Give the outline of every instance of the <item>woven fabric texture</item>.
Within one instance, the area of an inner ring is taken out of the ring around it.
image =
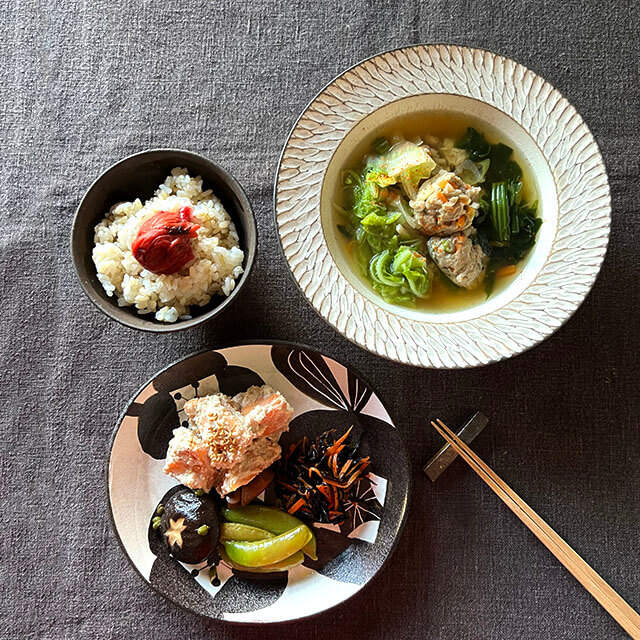
[[[640,608],[637,544],[640,525],[640,454],[638,374],[640,204],[637,197],[640,133],[640,5],[629,0],[610,3],[442,0],[422,2],[287,2],[139,2],[2,0],[0,24],[0,151],[2,155],[0,261],[2,399],[5,410],[0,448],[2,511],[0,602],[2,638],[164,638],[275,639],[280,637],[462,640],[593,640],[626,638],[618,626],[464,464],[458,461],[433,485],[420,467],[442,443],[427,422],[437,416],[456,426],[478,409],[491,419],[473,447],[635,607]],[[568,324],[543,344],[512,360],[480,369],[459,371],[418,370],[384,361],[347,342],[315,314],[296,288],[279,251],[272,210],[273,181],[280,151],[298,114],[321,88],[346,67],[382,50],[419,42],[450,42],[486,48],[521,62],[547,79],[578,108],[599,142],[609,172],[614,206],[610,249],[592,293]],[[369,587],[335,610],[292,626],[247,629],[208,621],[174,607],[143,584],[120,551],[107,516],[105,469],[111,432],[129,397],[157,370],[195,350],[259,338],[289,339],[315,347],[358,368],[383,397],[409,448],[414,482],[407,526],[391,562]],[[145,335],[115,324],[92,307],[77,283],[68,248],[73,212],[86,189],[103,169],[132,152],[165,145],[204,153],[231,171],[245,187],[259,225],[259,255],[251,279],[233,307],[207,326],[175,335]]]

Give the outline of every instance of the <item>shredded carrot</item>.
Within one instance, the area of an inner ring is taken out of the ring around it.
[[[325,454],[327,458],[337,452],[340,447],[347,438],[353,428],[353,424],[339,439],[334,442],[332,446],[328,448]]]
[[[460,229],[465,225],[466,221],[466,215],[462,215],[457,221],[456,224],[459,229]]]
[[[312,472],[319,476],[322,479],[324,479],[324,477],[320,471],[315,467],[310,467],[308,473],[309,477],[311,477],[312,473]]]
[[[331,467],[333,472],[336,477],[338,476],[337,465],[337,453],[336,453],[331,456]]]
[[[352,459],[348,459],[345,463],[340,471],[339,475],[340,477],[346,473],[350,466],[353,461]]]
[[[368,459],[364,459],[357,465],[359,466],[355,467],[349,475],[349,481],[352,477],[360,475],[361,472],[368,466],[369,466],[369,461]]]
[[[514,265],[509,265],[502,267],[496,271],[496,276],[499,277],[503,277],[513,275],[516,271],[516,266]]]
[[[333,487],[340,489],[344,489],[348,487],[349,486],[349,482],[342,483],[334,481],[330,479],[325,479],[325,482]]]
[[[437,192],[437,197],[444,203],[448,202],[448,199],[444,193],[440,191]]]
[[[347,488],[351,486],[358,478],[359,480],[360,474],[358,473],[354,473],[349,479],[345,486],[345,488]]]
[[[304,498],[300,498],[288,509],[288,513],[291,514],[295,513],[297,511],[306,504],[306,502]]]
[[[447,180],[443,180],[437,185],[442,189],[444,189],[448,183],[448,181]]]

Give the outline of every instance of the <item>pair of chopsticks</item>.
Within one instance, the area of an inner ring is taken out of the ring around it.
[[[438,432],[531,531],[634,640],[640,640],[640,615],[580,556],[487,465],[453,432],[440,420],[430,422]]]

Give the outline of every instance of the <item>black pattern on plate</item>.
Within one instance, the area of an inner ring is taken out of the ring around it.
[[[348,385],[348,397],[346,397],[323,356],[315,351],[296,348],[287,345],[277,344],[271,347],[271,356],[275,366],[294,386],[305,394],[322,404],[344,411],[360,412],[366,405],[373,392],[349,369],[345,369]]]
[[[260,610],[276,602],[281,596],[287,586],[288,574],[284,572],[276,574],[267,574],[271,577],[267,580],[246,579],[235,574],[230,577],[215,597],[216,607],[225,612],[232,613],[237,613]]]
[[[152,395],[142,404],[132,403],[126,414],[138,417],[138,438],[143,451],[155,459],[161,460],[165,458],[173,430],[179,427],[181,422],[174,398],[179,399],[172,393],[187,386],[192,386],[197,397],[200,381],[215,374],[220,391],[228,395],[233,395],[251,386],[264,384],[262,378],[252,370],[237,366],[229,366],[223,355],[218,352],[211,351],[195,355],[187,361],[180,362],[170,367],[158,375],[152,384],[157,393]]]

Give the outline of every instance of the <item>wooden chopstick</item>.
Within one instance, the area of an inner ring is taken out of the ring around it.
[[[484,481],[565,567],[587,590],[634,640],[640,640],[640,615],[580,556],[526,503],[478,456],[440,420],[430,423]]]

